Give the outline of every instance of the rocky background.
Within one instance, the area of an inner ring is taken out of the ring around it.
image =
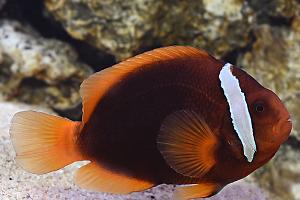
[[[81,119],[81,100],[79,94],[80,83],[92,73],[103,69],[129,57],[153,48],[175,44],[188,45],[204,49],[213,55],[243,68],[263,84],[277,93],[291,112],[294,128],[292,135],[269,164],[248,177],[246,181],[256,185],[251,187],[244,182],[225,191],[217,199],[282,199],[287,200],[300,199],[300,111],[300,28],[300,0],[196,0],[136,0],[130,1],[114,0],[0,0],[0,101],[13,103],[1,103],[0,108],[2,113],[1,120],[7,123],[0,130],[1,155],[0,160],[1,171],[0,176],[1,183],[0,192],[1,199],[69,199],[74,196],[78,199],[122,199],[122,197],[96,194],[81,190],[72,185],[69,169],[42,177],[31,177],[16,166],[13,160],[13,154],[7,130],[10,118],[14,112],[28,108],[44,109],[72,119]],[[139,196],[123,197],[126,199],[170,199],[170,187],[163,186],[155,190],[143,193]],[[262,193],[258,187],[262,188],[266,192]],[[30,188],[27,182],[35,186]],[[15,192],[17,187],[23,187]],[[4,174],[2,169],[7,169]]]

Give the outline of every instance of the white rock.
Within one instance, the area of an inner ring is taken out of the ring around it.
[[[76,51],[68,44],[54,39],[44,38],[30,26],[22,24],[16,21],[8,20],[0,20],[0,100],[16,99],[18,101],[29,102],[35,104],[47,104],[49,107],[61,110],[68,109],[81,101],[79,93],[79,84],[93,72],[88,66],[79,61]],[[26,80],[39,80],[38,84],[25,84]]]
[[[296,200],[299,200],[300,198],[300,183],[298,184],[294,184],[291,189],[294,197]]]
[[[234,0],[227,0],[226,3],[222,0],[203,0],[204,7],[205,7],[208,12],[212,13],[217,16],[223,17],[224,16],[229,17],[233,20],[238,20],[243,18],[241,17],[243,17],[241,13],[243,4],[242,1],[238,2]]]

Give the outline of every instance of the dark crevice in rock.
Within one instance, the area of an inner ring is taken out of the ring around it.
[[[252,47],[256,39],[255,35],[253,31],[250,31],[249,34],[248,39],[249,41],[245,47],[238,48],[231,51],[230,51],[224,55],[221,59],[226,62],[228,62],[234,65],[238,64],[237,63],[238,57],[246,52],[248,52],[252,50]],[[240,67],[242,67],[241,65]]]
[[[77,104],[72,107],[71,107],[67,109],[61,110],[53,108],[52,108],[54,111],[55,112],[61,116],[65,117],[71,120],[77,121],[81,121],[82,113],[82,104],[81,102]]]
[[[104,53],[105,52],[99,50],[95,47],[92,46],[87,43],[72,39],[73,41],[69,43],[75,47],[79,55],[81,60],[93,68],[94,71],[99,71],[103,69],[111,66],[115,64],[116,62],[116,60],[114,56],[110,54]]]
[[[276,17],[270,16],[269,18],[268,16],[266,23],[267,23],[274,27],[278,26],[282,26],[291,27],[292,22],[294,18],[292,17],[288,18],[284,17]],[[261,25],[263,23],[262,21]]]
[[[34,88],[38,88],[47,87],[48,85],[47,83],[41,80],[39,80],[33,77],[29,77],[31,78],[27,78],[23,79],[20,85],[25,85],[23,86]]]
[[[290,146],[294,149],[296,150],[300,150],[300,141],[294,136],[290,136],[286,142],[286,144]]]
[[[115,64],[116,61],[114,56],[106,53],[84,42],[75,39],[68,35],[68,34],[60,23],[51,18],[45,10],[43,0],[9,0],[3,8],[4,12],[0,13],[0,18],[4,18],[13,19],[29,24],[35,28],[41,35],[47,38],[54,38],[66,42],[70,44],[75,48],[78,53],[80,60],[85,63],[92,67],[94,71],[98,71],[105,68]]]
[[[21,101],[28,104],[39,104],[37,103],[41,101],[36,102],[32,102],[32,99],[28,96],[34,95],[38,98],[45,98],[45,97],[44,96],[40,96],[41,94],[36,91],[40,91],[50,86],[49,84],[42,80],[40,80],[34,77],[28,77],[30,78],[23,79],[20,85],[23,86],[19,89],[22,91],[23,95],[20,96],[19,99]],[[82,106],[81,102],[78,102],[73,105],[62,109],[56,108],[48,104],[52,110],[56,112],[58,114],[63,117],[66,117],[72,120],[76,120],[79,121],[81,120],[82,110]],[[61,88],[61,91],[64,92],[64,96],[68,96],[71,95],[67,89],[65,92],[64,89],[65,88]],[[62,85],[69,85],[73,84],[71,80],[68,80],[64,82],[63,81]],[[44,101],[44,102],[51,101],[48,96],[46,101],[46,99]],[[26,90],[30,92],[30,94],[26,94]],[[60,87],[59,85],[56,87]]]
[[[238,56],[243,50],[244,49],[242,49],[238,48],[240,49],[235,49],[225,54],[222,58],[223,61],[228,62],[234,65],[236,65]]]
[[[267,0],[247,0],[247,1],[250,6],[256,13],[256,22],[258,25],[263,24],[268,24],[272,26],[283,26],[290,27],[293,19],[293,17],[284,16],[284,10],[280,11],[283,13],[280,13],[280,12],[276,6],[278,6],[279,2]],[[290,9],[289,6],[286,6],[286,9]],[[290,3],[288,1],[287,5]]]
[[[94,71],[99,71],[102,69],[115,64],[115,57],[100,50],[84,42],[71,38],[61,24],[49,16],[45,10],[44,5],[42,0],[9,0],[0,14],[0,19],[10,19],[18,21],[24,24],[28,24],[31,26],[44,37],[47,38],[56,39],[70,44],[77,52],[81,61],[92,67]],[[71,88],[80,88],[78,86],[71,85],[79,81],[72,81],[74,77],[65,81],[61,81],[59,85],[52,86],[45,82],[34,77],[30,77],[25,79],[18,85],[22,85],[6,100],[13,100],[16,96],[19,101],[30,104],[38,104],[42,101],[53,110],[60,115],[74,120],[81,120],[82,107],[81,102],[74,102],[69,106],[65,106],[68,98],[72,99],[71,94]],[[61,98],[56,98],[57,93],[62,94]]]
[[[134,55],[137,55],[142,53],[148,51],[158,48],[162,47],[164,46],[158,43],[156,44],[148,44],[141,46],[138,50],[134,52]]]

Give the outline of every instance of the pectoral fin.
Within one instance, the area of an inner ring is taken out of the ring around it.
[[[211,196],[217,193],[222,188],[218,185],[213,183],[199,183],[201,184],[197,184],[189,186],[185,186],[177,188],[175,193],[174,195],[174,199],[177,200],[187,200],[197,198],[203,198]]]
[[[218,138],[209,127],[200,115],[192,111],[181,110],[173,113],[164,120],[161,127],[160,134],[158,135],[157,142],[158,148],[166,161],[175,171],[186,176],[195,177],[201,177],[211,169],[216,163],[215,153],[218,145]]]
[[[125,175],[116,173],[104,168],[98,164],[94,162],[92,162],[80,168],[75,176],[75,184],[83,188],[95,191],[111,193],[116,194],[127,194],[133,192],[142,191],[154,186],[154,184],[149,182],[130,177]]]

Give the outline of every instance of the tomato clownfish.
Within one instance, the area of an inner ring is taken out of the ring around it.
[[[76,122],[67,119],[38,112],[28,111],[18,113],[14,116],[10,130],[11,138],[16,154],[16,161],[23,168],[31,173],[42,174],[56,170],[77,161],[89,159],[90,163],[80,168],[75,175],[75,183],[81,187],[97,191],[119,194],[124,194],[145,190],[160,184],[176,184],[181,185],[174,194],[177,199],[187,199],[212,196],[228,184],[246,176],[264,164],[272,158],[280,146],[289,136],[292,126],[289,113],[276,94],[260,85],[257,81],[244,71],[230,64],[216,59],[205,52],[192,47],[173,46],[157,49],[141,54],[94,74],[82,83],[80,91],[83,99],[83,114],[82,121]]]

